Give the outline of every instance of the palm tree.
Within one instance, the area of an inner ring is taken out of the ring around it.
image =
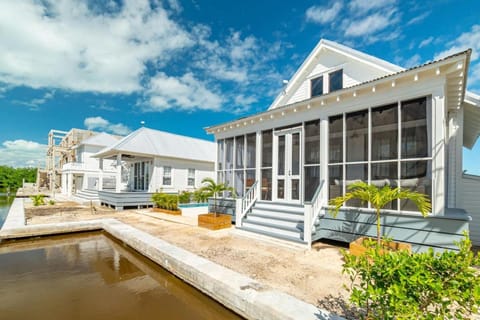
[[[221,183],[217,184],[212,178],[208,177],[207,177],[202,180],[202,184],[206,184],[202,187],[202,190],[211,194],[214,198],[214,207],[215,213],[214,211],[215,218],[217,215],[217,196],[220,192],[229,191],[234,192],[233,188],[226,185],[227,184]]]
[[[358,199],[364,202],[370,203],[371,207],[375,209],[376,213],[377,227],[377,244],[379,247],[381,238],[380,219],[381,209],[391,202],[398,199],[406,199],[413,202],[424,217],[431,211],[431,205],[430,201],[426,195],[418,192],[399,188],[401,187],[392,188],[387,185],[383,187],[377,187],[373,185],[370,185],[362,181],[358,181],[347,187],[349,191],[345,195],[334,198],[329,201],[329,205],[333,206],[332,212],[335,218],[341,207],[348,201],[352,199]]]

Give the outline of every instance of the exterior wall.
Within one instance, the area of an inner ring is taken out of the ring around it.
[[[462,190],[461,194],[462,198],[462,206],[472,218],[472,220],[470,223],[470,228],[469,232],[472,242],[477,245],[480,245],[480,176],[476,176],[465,174],[461,178],[461,183],[458,189]]]
[[[287,101],[284,105],[290,104],[308,99],[311,97],[310,86],[310,80],[324,74],[337,70],[343,69],[343,87],[345,88],[386,75],[386,73],[378,69],[355,60],[344,55],[340,55],[329,50],[323,50],[317,59],[318,63],[308,71],[308,74],[303,82],[299,83],[296,88],[292,88],[292,92],[287,93],[289,96]],[[324,90],[326,87],[326,83],[324,80]]]
[[[201,187],[202,185],[201,181],[205,178],[208,177],[215,179],[214,163],[201,162],[197,161],[178,159],[164,158],[156,157],[154,161],[153,169],[149,186],[149,192],[155,192],[161,189],[165,192],[177,192],[185,190],[189,190],[191,191]],[[171,185],[163,185],[163,166],[170,166],[172,169],[171,173],[172,181]],[[188,186],[188,169],[195,169],[195,186]]]

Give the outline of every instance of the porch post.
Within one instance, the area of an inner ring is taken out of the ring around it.
[[[255,166],[256,165],[255,169],[256,171],[255,175],[256,175],[257,182],[258,180],[256,193],[257,193],[259,199],[261,200],[261,189],[262,185],[261,178],[261,171],[262,161],[261,157],[262,149],[262,137],[261,132],[260,130],[256,132],[256,162]]]
[[[103,158],[100,158],[99,161],[99,165],[100,173],[99,173],[97,189],[98,191],[102,191],[103,189]]]
[[[122,170],[121,161],[121,154],[117,154],[116,163],[116,185],[115,183],[116,191],[117,193],[121,192],[121,168]]]
[[[311,248],[312,242],[312,205],[309,203],[304,205],[304,241],[307,242],[308,247]]]
[[[235,210],[235,224],[236,228],[240,228],[242,225],[242,203],[243,199],[238,199],[238,197],[235,201],[236,205]]]

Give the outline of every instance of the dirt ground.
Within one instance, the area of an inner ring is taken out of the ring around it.
[[[307,302],[348,318],[352,317],[352,312],[347,303],[347,293],[343,286],[348,283],[347,277],[342,275],[342,267],[341,244],[315,243],[312,250],[293,246],[287,246],[271,240],[258,240],[233,228],[216,231],[212,231],[195,226],[191,218],[183,217],[174,217],[159,213],[151,213],[149,209],[135,210],[128,210],[117,212],[107,208],[84,206],[74,211],[58,210],[50,215],[34,215],[27,219],[27,224],[38,224],[103,218],[112,217],[187,250],[259,281],[266,285],[292,295]]]

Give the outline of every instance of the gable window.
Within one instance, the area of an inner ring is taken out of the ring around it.
[[[171,185],[172,183],[171,173],[172,169],[170,166],[164,166],[163,169],[163,175],[162,184],[165,185]]]
[[[311,97],[313,97],[323,95],[323,74],[322,76],[315,78],[311,80]]]
[[[343,87],[343,69],[341,69],[330,73],[329,76],[329,92],[331,92],[342,89]]]
[[[195,169],[191,168],[189,168],[188,171],[188,176],[187,185],[190,186],[194,187],[195,185]]]

